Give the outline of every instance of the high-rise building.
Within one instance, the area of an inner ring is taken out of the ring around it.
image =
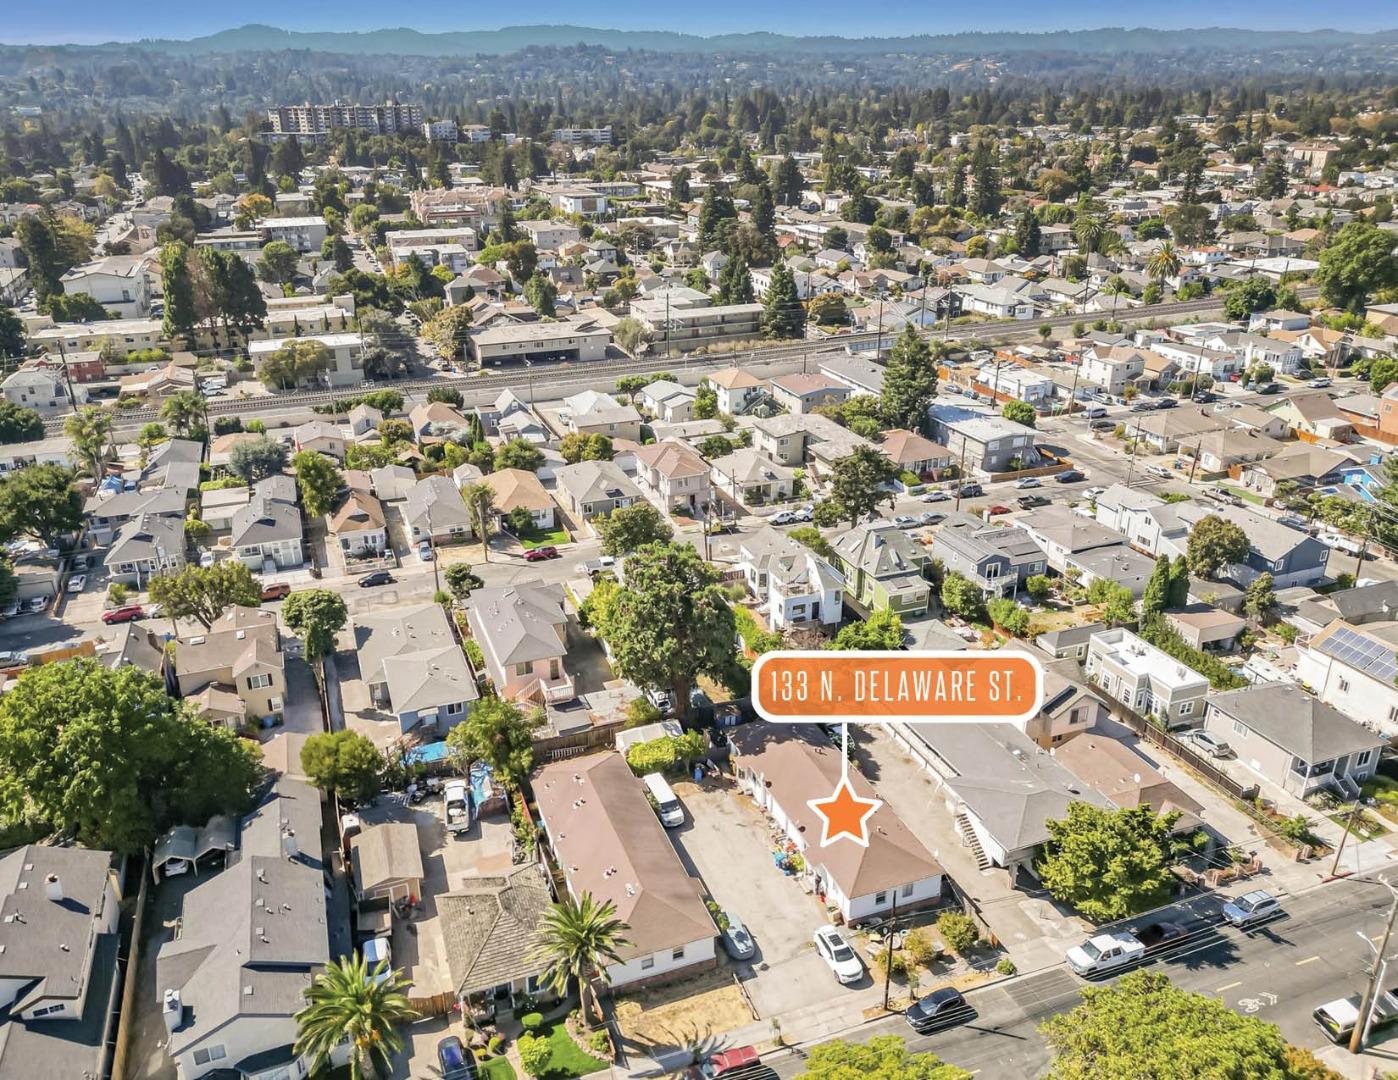
[[[374,133],[422,130],[423,112],[421,105],[386,104],[382,105],[359,105],[336,102],[331,104],[310,104],[279,106],[268,109],[268,117],[273,135],[316,138],[334,129],[347,127]]]

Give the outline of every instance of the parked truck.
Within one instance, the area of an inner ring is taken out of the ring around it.
[[[1147,947],[1129,932],[1113,932],[1096,935],[1069,950],[1066,957],[1070,966],[1078,975],[1097,975],[1109,972],[1143,958]]]
[[[464,780],[452,780],[445,785],[443,791],[443,809],[445,825],[450,833],[466,832],[471,827],[471,806],[467,784]]]

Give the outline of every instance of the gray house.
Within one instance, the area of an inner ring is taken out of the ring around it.
[[[934,537],[930,553],[949,572],[957,572],[977,584],[985,595],[1003,596],[1015,593],[1030,576],[1044,574],[1047,566],[1046,555],[1023,530],[989,525],[970,515],[956,515],[947,519]]]
[[[644,496],[635,483],[612,461],[584,461],[559,468],[556,473],[557,489],[565,506],[579,518],[589,521],[599,516],[644,500]]]
[[[1375,772],[1386,738],[1359,724],[1291,683],[1270,683],[1216,695],[1209,700],[1204,728],[1230,745],[1241,762],[1267,780],[1301,798],[1322,787],[1335,787],[1351,797],[1358,795],[1360,783]]]
[[[249,503],[235,512],[231,522],[230,542],[239,560],[251,570],[263,571],[271,564],[276,570],[300,566],[304,560],[303,536],[300,512],[296,504],[296,484],[290,476],[276,475],[261,480],[254,487]]]
[[[435,474],[418,481],[408,493],[403,510],[404,517],[410,528],[412,541],[416,543],[430,538],[436,544],[461,542],[470,537],[473,531],[472,515],[464,503],[461,492],[451,478]]]

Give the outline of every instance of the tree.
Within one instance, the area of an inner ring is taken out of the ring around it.
[[[972,157],[971,174],[974,184],[974,190],[968,197],[968,210],[981,217],[991,217],[998,213],[1002,200],[996,146],[991,140],[982,140],[977,145]]]
[[[455,358],[463,355],[468,333],[475,319],[472,309],[463,305],[446,308],[425,323],[422,330],[422,337],[436,348],[443,358]]]
[[[464,399],[461,391],[451,387],[434,387],[427,392],[426,400],[430,403],[444,403],[459,411],[464,407]]]
[[[93,322],[107,320],[113,317],[103,305],[87,293],[61,294],[50,295],[48,303],[48,312],[55,322]]]
[[[717,416],[719,409],[716,390],[705,380],[696,387],[696,396],[692,411],[693,418],[697,420],[704,420],[713,419]]]
[[[1157,559],[1142,596],[1141,605],[1142,618],[1148,618],[1165,610],[1169,602],[1171,577],[1171,563],[1169,555],[1161,555]]]
[[[916,431],[921,430],[927,423],[927,410],[937,391],[937,375],[930,349],[926,341],[911,321],[906,323],[890,350],[880,397],[880,414],[889,426]]]
[[[648,341],[648,332],[644,324],[632,316],[626,316],[618,321],[613,329],[613,338],[616,344],[628,353],[635,355],[638,349]]]
[[[1244,319],[1254,312],[1268,310],[1276,305],[1276,292],[1269,279],[1260,275],[1248,279],[1228,291],[1224,301],[1224,310],[1228,318],[1236,320]]]
[[[1189,603],[1190,575],[1188,562],[1186,557],[1182,556],[1176,558],[1171,568],[1169,583],[1168,596],[1166,607],[1170,609],[1185,607]]]
[[[291,462],[306,513],[314,518],[328,513],[333,509],[343,482],[341,471],[332,458],[318,452],[308,450],[297,453]]]
[[[26,335],[23,321],[19,317],[10,307],[0,304],[0,358],[12,358],[20,356],[24,352]]]
[[[196,306],[195,289],[189,266],[190,249],[181,240],[165,244],[161,250],[161,269],[164,299],[164,330],[166,337],[172,339],[183,338],[187,344],[191,342],[199,315]]]
[[[830,485],[830,502],[839,509],[839,517],[850,522],[851,528],[883,502],[894,503],[894,495],[888,486],[898,478],[898,466],[872,446],[859,446],[836,463],[831,472]]]
[[[283,444],[272,438],[264,436],[256,439],[239,442],[230,453],[228,470],[248,484],[282,472],[286,462],[287,451]]]
[[[1163,285],[1165,279],[1175,277],[1180,273],[1182,262],[1175,245],[1168,240],[1163,242],[1149,257],[1146,265],[1147,275],[1158,285]]]
[[[46,547],[60,547],[64,537],[77,532],[83,523],[82,499],[73,485],[75,475],[72,470],[54,463],[44,463],[23,467],[0,481],[0,539],[8,540],[20,536],[28,536],[36,539]]]
[[[208,567],[189,565],[178,572],[160,574],[151,579],[149,588],[152,601],[161,605],[166,615],[173,619],[191,618],[199,622],[207,629],[229,608],[234,606],[257,607],[261,604],[261,588],[246,565],[236,559],[228,559]]]
[[[264,193],[253,191],[241,197],[236,205],[235,225],[240,229],[251,229],[254,223],[275,214],[275,202]]]
[[[1101,608],[1101,617],[1110,624],[1114,625],[1134,622],[1136,618],[1135,599],[1131,589],[1113,580],[1105,578],[1098,578],[1088,587],[1088,600]]]
[[[327,236],[322,245],[321,252],[321,257],[332,264],[335,270],[342,273],[351,269],[354,265],[353,251],[342,235],[335,234]]]
[[[620,962],[619,951],[630,943],[625,936],[629,926],[616,916],[616,905],[610,900],[599,904],[589,891],[577,899],[569,895],[551,905],[540,920],[533,959],[547,965],[544,978],[557,995],[566,995],[575,980],[578,986],[581,1019],[584,1028],[590,1029],[592,1022],[593,981],[608,982],[607,967]]]
[[[263,356],[258,371],[259,379],[269,388],[289,390],[306,383],[318,382],[322,373],[333,367],[333,358],[329,349],[323,342],[313,339],[289,340],[280,348]]]
[[[1315,279],[1320,286],[1322,299],[1325,303],[1354,312],[1362,312],[1368,297],[1374,292],[1398,286],[1398,258],[1394,252],[1398,236],[1366,221],[1354,220],[1345,225],[1320,255]]]
[[[0,444],[11,444],[35,441],[43,438],[45,429],[42,419],[36,410],[17,404],[6,399],[0,399]]]
[[[1005,402],[1002,408],[1002,416],[1007,420],[1033,428],[1036,424],[1037,414],[1033,406],[1027,402],[1017,399],[1013,399]]]
[[[1041,231],[1038,219],[1032,208],[1026,207],[1016,220],[1014,239],[1021,255],[1027,259],[1036,258],[1041,252]]]
[[[599,434],[570,433],[564,436],[560,443],[559,451],[566,463],[573,464],[581,461],[594,460],[612,460],[614,452],[612,441],[609,437]]]
[[[848,306],[843,296],[836,292],[827,292],[813,298],[808,305],[808,315],[817,325],[828,326],[839,326],[848,325],[850,321],[850,314]]]
[[[521,1066],[526,1075],[535,1078],[542,1077],[548,1070],[552,1057],[552,1045],[548,1039],[525,1031],[517,1038],[516,1049],[520,1058]]]
[[[716,434],[707,437],[700,443],[698,448],[701,456],[710,461],[727,456],[734,451],[734,444],[727,436]]]
[[[466,719],[451,729],[446,740],[449,748],[468,769],[472,762],[485,762],[500,782],[512,788],[518,788],[527,777],[534,763],[532,734],[540,722],[527,717],[513,702],[497,697],[484,697],[470,706]]]
[[[330,961],[305,992],[307,1005],[296,1014],[298,1034],[292,1051],[297,1055],[308,1054],[312,1057],[312,1073],[328,1072],[331,1054],[347,1041],[350,1045],[349,1080],[358,1080],[390,1066],[392,1057],[404,1045],[398,1026],[418,1018],[403,991],[407,982],[400,971],[388,971],[385,959],[371,971],[361,952],[353,955]]]
[[[112,427],[112,414],[98,406],[86,406],[65,418],[64,432],[72,442],[74,449],[93,478],[99,480],[105,475],[105,465],[113,448],[111,435]]]
[[[495,494],[494,489],[486,482],[474,482],[464,486],[461,491],[463,500],[471,517],[476,534],[482,545],[485,561],[489,562],[489,546],[490,522],[497,512],[494,500]]]
[[[627,556],[648,544],[669,542],[674,534],[669,522],[654,505],[646,501],[640,501],[629,506],[615,509],[597,521],[596,525],[602,540],[602,553],[611,556]]]
[[[215,814],[246,812],[263,777],[256,748],[227,729],[198,721],[166,693],[162,679],[133,665],[110,667],[93,659],[81,658],[27,669],[0,701],[0,823],[40,821],[47,831],[68,833],[84,846],[133,853],[154,842],[160,833],[174,824],[202,824]]]
[[[551,278],[542,271],[536,270],[524,285],[524,294],[530,305],[541,318],[551,318],[555,317],[555,303],[558,290]]]
[[[719,273],[718,282],[718,304],[743,304],[755,302],[749,267],[742,254],[737,254],[724,263]]]
[[[845,624],[828,647],[837,651],[891,651],[900,649],[903,644],[904,632],[900,616],[887,607],[873,610],[867,619]]]
[[[997,597],[988,601],[986,605],[988,615],[994,625],[1017,637],[1023,637],[1027,634],[1030,623],[1029,611],[1012,599]]]
[[[51,219],[31,214],[21,218],[15,226],[15,234],[24,252],[37,307],[46,311],[51,297],[63,293],[62,276],[73,264],[62,254]]]
[[[202,422],[204,414],[204,399],[194,390],[180,390],[172,394],[162,403],[159,416],[177,436],[187,436]]]
[[[302,639],[308,659],[316,661],[334,652],[336,634],[346,626],[348,618],[346,606],[340,594],[329,589],[318,588],[293,592],[284,601],[281,616],[285,625]]]
[[[472,571],[470,563],[458,562],[448,566],[445,571],[445,578],[449,589],[454,597],[459,601],[464,601],[474,589],[481,587],[484,583],[482,579]]]
[[[984,613],[984,601],[979,588],[965,576],[953,571],[944,577],[940,593],[942,607],[949,613],[970,621],[980,618]]]
[[[1148,804],[1107,809],[1076,801],[1069,805],[1066,819],[1047,821],[1050,836],[1038,865],[1040,880],[1049,893],[1096,923],[1120,919],[1167,902],[1177,881],[1169,869],[1172,861],[1172,829],[1180,814],[1176,811],[1161,814]]]
[[[794,277],[784,263],[779,262],[773,267],[771,278],[764,300],[763,328],[767,337],[779,339],[799,338],[804,335],[806,312],[799,300]]]
[[[1187,554],[1189,569],[1198,578],[1211,578],[1221,568],[1230,564],[1241,563],[1246,560],[1250,550],[1250,544],[1244,531],[1240,526],[1217,515],[1211,514],[1200,520],[1190,533],[1187,543]]]
[[[734,661],[736,625],[716,568],[704,561],[692,546],[658,541],[639,548],[626,561],[624,584],[614,591],[595,623],[611,648],[616,672],[641,686],[668,688],[682,713],[688,711],[691,690],[699,673],[721,678]]]
[[[875,1035],[862,1042],[835,1040],[821,1043],[811,1048],[805,1057],[803,1071],[797,1075],[797,1080],[855,1080],[862,1077],[871,1080],[970,1080],[972,1073],[954,1065],[943,1062],[931,1052],[910,1052],[901,1037],[894,1035]]]
[[[258,276],[261,280],[278,285],[285,285],[294,279],[299,261],[299,257],[295,249],[284,241],[274,240],[264,246],[256,267]]]
[[[1272,573],[1264,572],[1246,586],[1243,607],[1248,614],[1259,621],[1264,621],[1276,605],[1276,599],[1274,591],[1274,579]]]
[[[522,437],[517,437],[496,449],[494,462],[496,470],[510,468],[534,472],[544,464],[545,456],[537,446]]]
[[[301,768],[312,785],[325,792],[356,804],[367,802],[379,793],[384,765],[383,755],[367,737],[349,729],[315,734],[306,739],[300,754]]]
[[[1113,984],[1082,987],[1083,1002],[1074,1009],[1049,1017],[1039,1028],[1055,1054],[1047,1076],[1052,1080],[1105,1080],[1120,1077],[1149,1077],[1155,1080],[1189,1080],[1200,1077],[1243,1078],[1250,1080],[1296,1080],[1297,1076],[1288,1066],[1288,1047],[1276,1026],[1236,1012],[1223,999],[1179,989],[1163,973],[1134,970]]]

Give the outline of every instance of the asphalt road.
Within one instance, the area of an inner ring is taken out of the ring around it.
[[[1183,988],[1223,999],[1233,1009],[1279,1025],[1289,1042],[1336,1054],[1310,1015],[1319,1004],[1362,991],[1372,950],[1357,936],[1381,937],[1391,897],[1386,888],[1376,884],[1339,881],[1286,900],[1284,917],[1247,934],[1227,927],[1202,931],[1186,948],[1149,965]],[[860,1042],[877,1035],[895,1034],[905,1038],[912,1050],[933,1052],[942,1059],[991,1078],[1036,1076],[1049,1063],[1050,1053],[1037,1028],[1047,1017],[1075,1008],[1086,983],[1064,966],[968,992],[967,999],[977,1014],[962,1026],[929,1035],[918,1035],[898,1016],[861,1027],[849,1037]],[[804,1071],[803,1057],[798,1052],[769,1062],[780,1077],[793,1077]],[[1195,914],[1183,919],[1193,929],[1207,924],[1209,902],[1195,903]]]

